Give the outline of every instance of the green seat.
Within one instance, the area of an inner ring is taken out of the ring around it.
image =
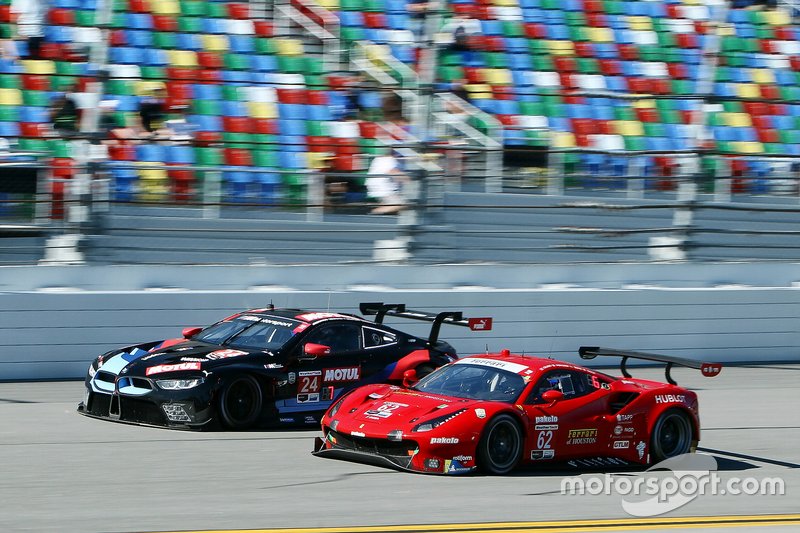
[[[691,80],[674,79],[671,83],[674,93],[680,95],[684,96],[691,95],[695,93],[694,84],[695,83]]]
[[[63,140],[59,139],[48,140],[48,150],[52,153],[53,157],[60,158],[71,158],[72,154],[71,149],[69,143]]]
[[[503,52],[484,52],[483,56],[487,67],[492,68],[506,68],[508,65],[507,55]]]
[[[524,26],[520,22],[516,21],[503,21],[502,24],[503,34],[507,37],[524,37],[525,33]]]
[[[460,54],[452,52],[443,52],[439,58],[439,64],[443,66],[462,66],[463,61]]]
[[[523,101],[519,103],[520,113],[524,115],[535,116],[539,116],[544,115],[543,107],[541,103],[537,102],[529,102]]]
[[[381,155],[385,145],[383,141],[376,139],[362,139],[359,141],[359,145],[361,148],[362,153],[373,155]]]
[[[550,56],[540,55],[533,57],[533,69],[537,71],[551,71],[555,70],[552,58]]]
[[[564,104],[556,103],[544,103],[542,107],[544,112],[545,116],[549,117],[560,118],[565,118],[567,115],[566,110]]]
[[[163,80],[167,79],[166,71],[163,67],[151,66],[142,66],[140,70],[142,79],[155,80],[163,81]]]
[[[363,4],[362,0],[340,0],[339,6],[341,11],[363,11]]]
[[[7,74],[3,73],[5,74],[0,75],[0,88],[14,88],[18,89],[21,88],[21,81],[19,76],[15,74]]]
[[[328,123],[324,121],[317,121],[309,120],[311,121],[306,121],[307,133],[308,136],[328,136]]]
[[[463,69],[459,66],[441,66],[438,70],[438,76],[440,80],[448,82],[459,80],[464,78],[464,73]]]
[[[126,19],[127,13],[125,12],[114,12],[111,19],[110,23],[110,27],[116,29],[123,28],[123,29],[127,27],[127,17]]]
[[[228,53],[223,55],[224,59],[223,60],[225,68],[229,70],[250,70],[250,65],[249,56],[241,54]]]
[[[363,27],[342,27],[340,33],[343,40],[349,42],[361,40],[365,40],[365,32]]]
[[[231,148],[235,148],[252,149],[251,134],[247,133],[229,132],[223,132],[222,139],[226,147]]]
[[[51,77],[51,89],[54,91],[64,91],[68,89],[75,84],[75,78],[71,76],[60,75],[56,75]]]
[[[74,10],[75,18],[75,22],[77,26],[82,26],[86,27],[95,25],[95,11],[91,10],[79,10]]]
[[[625,149],[632,151],[642,151],[646,149],[646,143],[645,138],[637,136],[624,136],[624,141]]]
[[[586,18],[583,12],[579,11],[569,11],[565,13],[565,17],[567,25],[572,26],[586,26]]]
[[[178,18],[178,28],[180,32],[185,33],[200,33],[202,30],[202,23],[200,18],[196,17],[187,16],[183,16]]]
[[[193,16],[198,17],[206,15],[206,4],[211,3],[204,0],[180,0],[180,11],[183,16]]]
[[[316,75],[305,75],[304,80],[307,88],[314,90],[324,90],[330,88],[327,80],[324,76]]]
[[[200,115],[208,115],[217,116],[221,115],[221,105],[219,101],[215,100],[207,100],[200,99],[196,100],[193,100],[192,104],[193,112]]]
[[[220,149],[212,147],[199,147],[195,149],[196,162],[200,166],[221,166],[223,163],[223,155]]]
[[[768,154],[783,154],[782,146],[777,143],[764,143],[764,152]]]
[[[239,101],[243,100],[243,99],[239,92],[239,87],[231,85],[222,85],[221,90],[223,100],[230,101]]]
[[[279,149],[277,137],[276,135],[256,133],[251,135],[251,137],[254,149],[259,150],[263,150],[274,151]]]
[[[20,115],[18,106],[10,106],[0,105],[0,121],[7,122],[19,122]]]
[[[279,153],[275,151],[260,148],[253,151],[253,165],[258,167],[277,168],[279,164]]]
[[[551,10],[560,10],[562,7],[562,2],[559,0],[540,0],[540,4],[541,8]]]
[[[80,76],[82,73],[78,64],[70,62],[62,61],[56,61],[55,64],[56,70],[56,74],[60,75],[73,76]]]
[[[676,46],[676,40],[673,32],[669,31],[662,31],[657,33],[658,43],[660,47],[664,47],[664,48]]]
[[[664,124],[656,123],[651,123],[643,123],[645,136],[650,137],[666,137],[666,129]]]
[[[41,91],[23,90],[22,95],[23,105],[41,107],[47,107],[51,104],[48,91]]]
[[[213,18],[224,18],[228,16],[227,3],[217,2],[207,2],[205,7],[207,16]]]
[[[534,146],[541,147],[549,146],[549,138],[550,134],[548,130],[525,130],[524,135],[526,139],[526,144],[530,146]]]
[[[24,138],[20,138],[18,145],[19,149],[23,151],[30,151],[49,152],[49,146],[46,140],[42,139]]]
[[[625,13],[624,2],[627,2],[629,0],[606,0],[602,3],[604,3],[605,10],[607,14],[616,15],[621,15]]]
[[[677,111],[673,110],[666,110],[661,112],[662,121],[667,124],[679,124],[683,123],[681,114]]]
[[[278,62],[279,70],[285,73],[291,73],[296,74],[305,72],[305,64],[304,57],[300,56],[278,56]]]
[[[589,35],[585,27],[579,26],[568,26],[569,35],[572,41],[583,42],[589,41],[590,39]]]
[[[106,88],[106,92],[111,95],[121,95],[130,96],[135,95],[135,82],[133,80],[119,79],[112,79],[108,81]]]
[[[716,68],[715,79],[716,82],[727,82],[731,80],[731,68],[724,66],[719,66]]]
[[[125,12],[129,11],[128,0],[113,0],[112,7],[114,12]]]
[[[743,113],[743,108],[741,102],[737,101],[725,101],[721,103],[724,111],[730,113]]]
[[[531,54],[537,56],[545,55],[549,55],[549,49],[547,44],[544,40],[538,39],[528,39],[528,47]]]
[[[746,65],[747,61],[745,54],[738,52],[733,52],[725,57],[726,64],[732,67],[743,67]]]
[[[325,75],[327,72],[321,58],[316,56],[306,55],[308,56],[304,56],[305,66],[305,73],[313,75]]]
[[[676,48],[667,48],[662,51],[663,55],[663,61],[670,63],[681,63],[683,60],[680,49]]]
[[[615,120],[620,120],[627,121],[638,120],[634,111],[629,107],[614,107]]]
[[[644,45],[639,48],[639,53],[641,61],[662,61],[662,56],[661,49],[657,46],[651,45]]]
[[[595,74],[599,73],[599,64],[596,58],[577,58],[576,63],[579,73],[586,74]]]
[[[163,32],[157,31],[153,33],[153,40],[155,48],[170,50],[177,49],[177,38],[175,33],[171,32]]]
[[[763,25],[765,26],[760,26],[756,28],[756,38],[761,39],[775,39],[775,35],[774,31],[772,27],[767,25]]]
[[[364,6],[363,10],[367,12],[381,12],[385,11],[385,7],[383,1],[384,0],[364,0]]]

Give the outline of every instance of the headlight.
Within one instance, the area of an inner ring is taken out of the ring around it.
[[[419,424],[412,429],[412,432],[423,432],[430,431],[438,427],[466,411],[466,409],[461,409],[454,412]]]
[[[92,362],[89,367],[88,370],[88,374],[90,379],[93,378],[96,374],[97,370],[95,367],[95,362]]]
[[[156,381],[157,385],[162,389],[167,390],[181,390],[193,388],[204,382],[203,378],[195,378],[193,379],[183,379],[161,380]]]
[[[328,417],[333,417],[338,411],[340,407],[343,402],[345,396],[344,395],[338,399],[330,409],[328,413]]]

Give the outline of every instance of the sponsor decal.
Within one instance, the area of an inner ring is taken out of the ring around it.
[[[452,457],[454,461],[464,462],[468,462],[473,460],[472,456],[463,455],[459,455],[459,456]]]
[[[554,458],[554,450],[550,449],[545,449],[543,450],[531,450],[531,460],[546,460]]]
[[[310,327],[310,323],[301,323],[292,330],[293,334],[297,334],[303,331],[309,327]]]
[[[386,402],[374,409],[366,410],[365,415],[374,419],[385,419],[389,417],[398,409],[402,407],[408,407],[408,405],[394,402]]]
[[[468,324],[469,328],[473,331],[487,331],[492,329],[492,317],[482,317],[480,318],[468,318]]]
[[[481,408],[476,408],[475,411],[476,416],[481,419],[485,418],[486,417],[486,413],[485,409]]]
[[[239,356],[243,355],[247,355],[247,352],[237,350],[229,349],[225,349],[223,350],[218,350],[210,353],[205,357],[210,360],[214,360],[230,358]]]
[[[535,430],[538,431],[553,431],[557,430],[559,426],[556,424],[539,424],[535,425]]]
[[[446,473],[451,474],[457,474],[470,472],[472,468],[465,467],[460,461],[452,460],[445,460],[444,469]]]
[[[288,375],[288,383],[290,384],[294,384],[296,381],[296,376],[295,372],[289,372]]]
[[[324,371],[324,381],[328,382],[343,381],[355,381],[360,379],[360,366],[356,366],[352,367],[346,367],[326,369]]]
[[[329,386],[324,388],[321,390],[321,397],[323,401],[333,400],[334,396],[335,390],[333,386]]]
[[[520,373],[529,368],[525,365],[514,363],[507,361],[483,358],[467,358],[458,360],[453,364],[467,364],[485,366],[505,370],[514,373]]]
[[[366,437],[365,433],[356,431],[352,431],[350,432],[351,436],[362,437]]]
[[[279,422],[284,423],[294,423],[295,421],[295,419],[290,417],[281,417],[280,419],[279,417]]]
[[[640,441],[636,446],[637,453],[640,460],[643,458],[646,445],[645,445],[644,441]]]
[[[558,421],[558,417],[556,416],[539,416],[535,417],[535,419],[536,424],[549,423],[557,423]]]
[[[237,318],[240,320],[250,321],[255,322],[260,320],[260,318],[256,316],[250,315],[242,315]]]
[[[667,395],[655,395],[655,403],[685,403],[686,399],[686,395],[674,395],[671,394]]]
[[[203,358],[189,357],[181,357],[180,360],[184,362],[195,362],[202,363],[207,361],[207,360]]]
[[[430,440],[430,444],[459,444],[459,438],[455,437],[432,437]]]
[[[305,416],[304,421],[307,424],[314,424],[317,422],[315,418],[312,416]]]
[[[296,324],[291,322],[285,321],[276,320],[271,318],[265,318],[261,319],[262,324],[263,323],[278,326],[289,328],[295,326]]]
[[[189,346],[185,346],[183,347],[178,347],[173,349],[173,351],[178,352],[186,351],[194,349],[193,347]]]
[[[320,401],[320,397],[319,393],[309,393],[305,394],[297,394],[297,403],[314,403]]]
[[[264,365],[264,368],[269,369],[276,369],[283,368],[284,365],[277,363],[269,363]]]
[[[568,436],[567,445],[577,445],[594,444],[597,440],[597,428],[591,428],[589,429],[575,429],[569,430]]]
[[[722,368],[721,364],[715,363],[703,363],[701,366],[701,373],[705,376],[709,377],[713,377],[717,375],[721,372],[721,368]]]
[[[184,362],[184,363],[160,365],[146,368],[145,375],[148,376],[154,374],[172,372],[180,371],[201,370],[201,363],[195,362]]]
[[[622,434],[623,430],[623,427],[619,425],[616,425],[614,428],[613,433],[614,431],[614,435],[618,436]]]
[[[157,353],[152,353],[154,354],[150,354],[141,358],[142,361],[146,361],[151,359],[159,355],[161,355]]]
[[[614,441],[613,448],[616,449],[628,449],[630,444],[630,440],[620,440],[618,441]]]
[[[336,318],[348,318],[352,320],[352,317],[336,313],[324,312],[312,312],[298,315],[294,318],[301,320],[309,322],[313,322],[327,319]]]
[[[630,414],[623,414],[621,415],[620,414],[616,415],[617,422],[628,422],[632,420],[634,415]]]

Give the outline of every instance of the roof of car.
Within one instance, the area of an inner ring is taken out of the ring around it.
[[[547,370],[551,368],[569,368],[573,369],[588,370],[583,367],[567,362],[553,359],[531,356],[512,354],[508,350],[504,350],[498,353],[492,353],[469,356],[459,359],[458,363],[467,364],[483,364],[517,373],[529,371],[540,371]]]
[[[336,319],[342,319],[364,321],[362,318],[352,315],[339,313],[314,311],[290,308],[257,308],[246,311],[240,314],[252,314],[262,316],[275,316],[303,321],[303,322],[314,323],[325,320]]]

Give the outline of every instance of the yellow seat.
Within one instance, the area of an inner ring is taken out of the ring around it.
[[[645,31],[649,31],[653,29],[652,22],[651,18],[646,16],[628,16],[627,19],[628,25],[631,30]]]
[[[721,37],[725,37],[736,36],[736,31],[734,26],[726,23],[727,24],[721,24],[717,29],[717,34]]]
[[[731,143],[731,147],[733,151],[745,154],[760,154],[764,152],[764,148],[761,142],[749,142],[737,141]]]
[[[574,46],[573,42],[571,41],[549,40],[551,41],[547,41],[548,47],[552,55],[561,56],[571,56],[575,55]]]
[[[758,85],[754,84],[746,83],[739,83],[737,89],[737,93],[738,97],[743,98],[760,98],[761,94]]]
[[[626,120],[614,121],[615,131],[618,135],[627,136],[644,136],[644,129],[641,122],[633,120],[625,121]]]
[[[265,102],[247,102],[248,109],[251,117],[259,119],[274,119],[278,117],[278,112],[276,104]]]
[[[554,148],[572,148],[576,147],[576,143],[574,134],[570,132],[564,132],[558,131],[552,133],[551,138],[551,146]]]
[[[181,13],[179,4],[180,3],[174,0],[151,0],[150,5],[150,9],[153,14],[160,15],[180,15]]]
[[[492,92],[490,86],[486,84],[467,84],[463,86],[468,92],[471,99],[489,99],[493,98]]]
[[[773,26],[787,26],[791,24],[791,18],[788,11],[783,9],[781,10],[768,10],[763,12],[763,18],[766,23]]]
[[[135,87],[134,91],[137,96],[142,96],[150,94],[154,91],[167,88],[163,82],[153,81],[139,81],[135,83]]]
[[[589,27],[588,30],[588,35],[590,40],[594,42],[603,43],[610,43],[614,42],[614,37],[613,32],[611,28],[603,27]]]
[[[519,4],[518,0],[493,0],[493,4],[496,6],[501,7],[512,7],[519,6]]]
[[[332,152],[306,152],[305,156],[307,163],[307,167],[313,169],[317,170],[325,168],[329,166],[328,161],[334,157]]]
[[[167,171],[162,168],[138,168],[139,184],[139,199],[143,201],[162,201],[166,199],[169,193],[169,181]],[[155,166],[152,162],[141,162],[138,164],[149,166]]]
[[[279,55],[303,55],[304,51],[302,41],[298,39],[288,38],[275,38],[276,50]]]
[[[214,52],[224,52],[229,50],[229,41],[226,35],[205,34],[201,36],[204,50]]]
[[[483,70],[484,80],[491,85],[512,85],[512,78],[510,70],[501,68],[488,68]]]
[[[331,11],[339,11],[340,7],[339,0],[317,0],[317,3],[322,7]]]
[[[774,84],[775,82],[774,72],[770,69],[764,68],[755,68],[750,71],[751,75],[751,79],[754,83],[761,84]]]
[[[19,89],[9,88],[2,88],[0,91],[0,105],[9,106],[17,106],[22,105],[22,94]]]
[[[752,122],[750,114],[746,113],[727,113],[725,118],[728,126],[735,127],[752,127]]]
[[[186,50],[167,50],[167,56],[171,66],[183,68],[192,68],[198,66],[197,56],[194,51]]]
[[[632,108],[645,109],[650,109],[655,108],[655,100],[637,100],[632,103]]]
[[[21,63],[26,74],[43,75],[52,75],[56,74],[55,62],[48,60],[22,60]]]

